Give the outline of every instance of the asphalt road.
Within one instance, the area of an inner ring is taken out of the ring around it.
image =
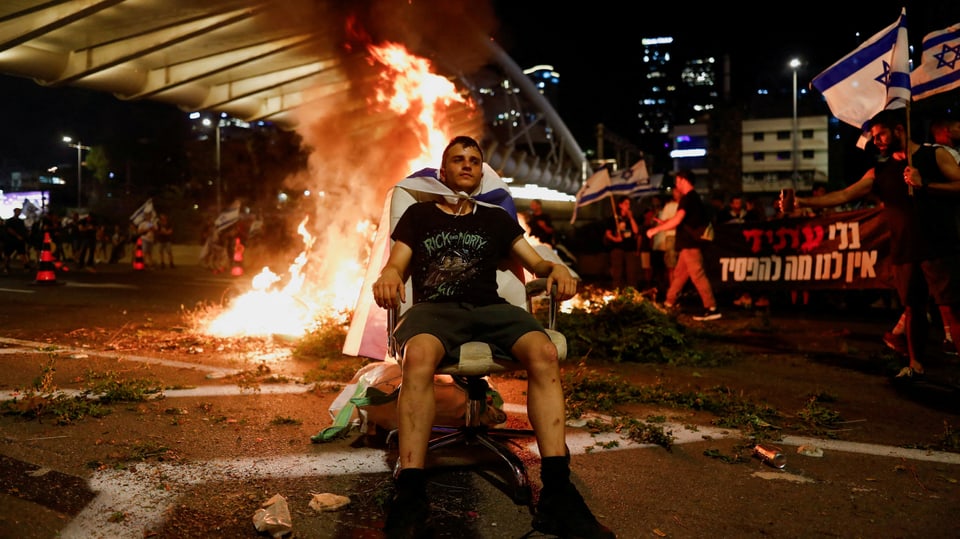
[[[219,302],[245,289],[244,279],[213,275],[192,265],[165,271],[136,272],[125,265],[57,275],[57,284],[37,285],[29,271],[0,277],[0,394],[9,399],[25,377],[16,371],[57,346],[79,364],[95,370],[123,355],[124,365],[148,365],[156,375],[192,381],[165,392],[163,405],[122,406],[104,420],[82,420],[67,427],[27,422],[15,417],[0,417],[0,538],[259,537],[254,525],[255,511],[275,493],[284,497],[291,511],[291,538],[378,537],[383,516],[378,503],[395,457],[391,450],[357,434],[328,444],[309,443],[336,392],[297,382],[248,392],[222,375],[239,368],[235,349],[172,357],[144,339],[142,348],[104,349],[84,344],[82,329],[112,336],[135,324],[145,336],[148,323],[174,329],[184,310],[203,302]],[[777,442],[788,459],[783,470],[768,465],[744,452],[741,433],[716,427],[703,417],[669,412],[667,426],[676,440],[672,449],[634,443],[615,433],[596,435],[574,425],[567,428],[574,479],[596,514],[622,537],[960,537],[960,454],[906,446],[917,437],[886,432],[873,441],[869,432],[846,440],[842,432],[825,437],[788,435]],[[498,486],[497,463],[485,461],[482,475],[472,468],[442,468],[432,471],[430,484],[437,537],[517,538],[541,536],[531,531],[529,508],[515,504]],[[825,385],[876,393],[876,402],[956,428],[960,415],[950,392],[933,407],[909,392],[892,390],[884,376],[855,368],[838,358],[832,365],[800,353],[779,359],[799,373],[823,372]],[[83,467],[85,455],[72,455],[63,446],[123,445],[126,437],[178,437],[181,459],[148,459],[131,466]],[[281,436],[271,436],[269,421],[243,420],[231,427],[171,420],[169,410],[195,410],[212,402],[226,417],[290,413],[309,407],[308,421]],[[813,314],[807,341],[816,342],[845,323],[849,313]],[[508,399],[506,412],[523,420],[522,385],[518,380],[500,380],[498,387]],[[318,492],[351,496],[351,506],[334,512],[318,512],[308,505]],[[536,451],[531,439],[520,439],[518,450],[529,464],[530,478],[538,485]],[[798,325],[797,318],[777,319],[776,312],[769,322],[771,334]],[[729,375],[746,379],[763,376],[752,363]],[[879,318],[856,330],[881,335],[887,321]],[[836,357],[863,354],[863,345],[849,340],[850,347]],[[769,381],[792,393],[790,375]],[[745,458],[732,463],[715,456],[741,452]],[[723,323],[735,324],[738,314],[728,313]],[[636,409],[640,419],[659,411]]]

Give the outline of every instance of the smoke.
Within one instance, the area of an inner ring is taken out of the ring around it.
[[[430,60],[437,71],[457,75],[473,73],[488,61],[486,49],[479,40],[490,34],[495,22],[488,2],[392,0],[351,1],[282,0],[269,6],[268,31],[301,32],[315,36],[310,55],[331,64],[316,86],[305,92],[305,104],[298,109],[296,130],[302,141],[302,149],[309,155],[305,169],[285,179],[285,188],[299,192],[310,191],[309,202],[297,209],[309,216],[309,229],[318,236],[311,257],[320,259],[311,266],[311,280],[321,286],[334,281],[330,275],[317,275],[313,272],[340,271],[325,263],[329,258],[345,255],[367,261],[372,229],[378,223],[386,193],[394,184],[420,166],[439,166],[439,155],[432,155],[432,163],[414,163],[423,154],[424,130],[445,127],[421,125],[414,110],[402,114],[390,111],[376,102],[377,92],[389,77],[382,65],[370,59],[368,46],[399,42],[409,51]],[[468,134],[482,139],[482,112],[467,110],[461,104],[446,115],[450,135]],[[289,215],[295,225],[302,215]]]

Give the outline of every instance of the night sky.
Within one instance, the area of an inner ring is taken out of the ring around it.
[[[696,53],[729,54],[732,63],[731,82],[735,94],[761,87],[789,87],[792,77],[786,62],[796,55],[807,62],[798,72],[800,85],[805,87],[814,76],[897,19],[902,5],[907,7],[909,40],[917,50],[924,34],[960,22],[960,2],[953,0],[902,2],[877,1],[843,5],[844,14],[831,12],[839,2],[808,2],[775,6],[771,3],[725,2],[698,8],[692,3],[667,2],[662,5],[599,0],[571,5],[545,0],[493,0],[492,7],[496,21],[495,39],[522,68],[540,63],[552,64],[561,74],[559,114],[583,147],[591,146],[594,127],[600,122],[622,135],[629,135],[635,97],[628,88],[637,80],[639,38],[671,34],[680,46]],[[64,134],[89,140],[106,130],[119,132],[124,136],[155,136],[137,131],[163,115],[184,114],[174,106],[159,103],[122,101],[111,95],[73,88],[45,88],[28,79],[0,75],[0,101],[6,126],[0,133],[0,160],[45,168],[53,158],[68,163],[75,154],[60,141]],[[919,60],[919,49],[912,57]]]
[[[918,63],[923,35],[960,22],[960,2],[954,0],[846,2],[810,1],[778,4],[774,2],[715,2],[699,6],[692,2],[627,3],[603,0],[574,4],[574,8],[558,8],[557,2],[496,0],[494,6],[500,27],[495,34],[498,42],[521,67],[541,63],[552,64],[561,75],[559,113],[581,144],[597,123],[627,131],[636,96],[618,89],[627,88],[637,79],[634,71],[641,61],[632,51],[640,51],[639,38],[671,35],[678,48],[687,48],[692,52],[731,56],[731,90],[738,95],[761,88],[791,88],[792,72],[786,63],[795,56],[806,62],[798,71],[798,85],[805,88],[815,76],[898,19],[902,7],[906,7],[909,41],[916,51],[911,57]]]

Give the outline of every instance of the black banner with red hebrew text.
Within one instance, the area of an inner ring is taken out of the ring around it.
[[[830,212],[821,216],[805,218],[779,218],[756,223],[720,225],[716,227],[715,240],[703,247],[705,269],[715,289],[729,286],[741,289],[879,289],[892,288],[888,255],[890,234],[879,208],[844,212]]]

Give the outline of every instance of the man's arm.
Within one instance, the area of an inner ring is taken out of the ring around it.
[[[938,148],[935,155],[938,167],[948,182],[925,183],[918,169],[908,166],[905,170],[904,174],[906,183],[916,188],[925,188],[935,193],[960,193],[960,165],[945,148]]]
[[[377,305],[385,309],[391,309],[397,307],[406,300],[405,274],[412,257],[412,250],[406,243],[395,241],[391,250],[388,259],[377,280],[372,286],[375,301]]]
[[[841,190],[835,191],[818,196],[810,197],[795,197],[795,208],[805,207],[812,208],[826,208],[838,206],[864,197],[870,193],[875,177],[875,170],[871,168],[855,183]],[[776,204],[779,210],[779,200]]]
[[[659,224],[646,230],[646,234],[648,238],[651,238],[658,233],[662,231],[672,230],[678,227],[685,217],[685,209],[678,209],[674,215],[665,221],[660,222]]]
[[[511,252],[514,257],[518,259],[525,268],[538,277],[547,277],[546,287],[549,291],[555,283],[557,287],[556,300],[562,301],[573,297],[577,291],[577,281],[572,276],[566,266],[546,260],[521,236],[514,242]]]

